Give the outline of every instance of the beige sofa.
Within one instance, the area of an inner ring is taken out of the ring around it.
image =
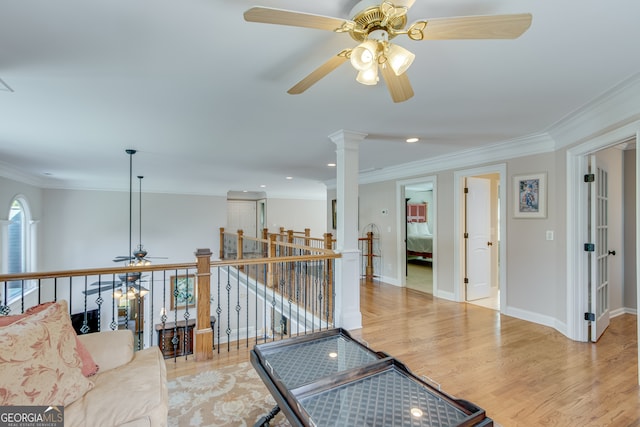
[[[129,330],[118,330],[81,335],[78,337],[86,347],[99,367],[99,373],[89,378],[95,385],[84,396],[65,407],[64,413],[65,427],[132,426],[167,426],[168,402],[168,394],[165,362],[157,346],[133,352],[133,333]]]

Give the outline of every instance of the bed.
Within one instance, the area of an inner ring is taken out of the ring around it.
[[[407,251],[408,255],[422,257],[431,260],[433,251],[433,238],[427,222],[407,222]]]

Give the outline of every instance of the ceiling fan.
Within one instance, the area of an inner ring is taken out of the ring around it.
[[[132,186],[132,157],[137,151],[132,149],[127,149],[126,152],[130,157],[130,207],[129,212],[130,216],[129,221],[129,251],[132,255],[123,256],[125,255],[117,256],[113,259],[113,262],[122,262],[126,261],[131,266],[142,266],[151,264],[150,258],[166,259],[166,257],[147,257],[147,253],[142,244],[142,180],[145,176],[136,176],[139,180],[139,225],[140,223],[139,229],[140,237],[138,246],[135,251],[131,251],[132,219],[132,193],[133,195]]]
[[[91,283],[92,288],[82,292],[87,295],[91,295],[101,293],[113,292],[113,297],[119,299],[126,295],[129,300],[136,298],[139,293],[141,297],[144,296],[150,291],[140,284],[146,280],[141,280],[141,274],[136,272],[124,274],[118,275],[119,280],[113,281],[102,281]],[[122,289],[126,288],[126,292]]]
[[[405,35],[412,40],[493,39],[513,39],[519,37],[531,26],[532,15],[527,13],[503,15],[469,16],[418,20],[407,27],[407,12],[416,0],[396,0],[392,1],[362,0],[350,12],[351,19],[344,19],[288,10],[256,6],[244,12],[245,21],[311,28],[349,34],[353,40],[359,43],[356,47],[344,49],[312,72],[287,91],[291,94],[300,94],[348,60],[358,72],[356,80],[364,85],[376,85],[379,79],[377,75],[380,71],[394,102],[403,102],[415,95],[405,72],[413,62],[415,55],[399,45],[389,42],[398,35]]]

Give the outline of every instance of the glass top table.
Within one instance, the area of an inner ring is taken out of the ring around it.
[[[338,328],[279,341],[256,345],[251,353],[251,362],[278,403],[278,407],[294,426],[426,426],[438,427],[471,426],[493,426],[492,420],[486,417],[484,411],[469,402],[451,397],[414,375],[399,361],[382,352],[375,352],[350,337],[347,331]],[[268,418],[260,421],[256,425],[268,425],[269,420],[278,412],[275,408]]]

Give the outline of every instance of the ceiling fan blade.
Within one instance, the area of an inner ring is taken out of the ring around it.
[[[91,288],[86,290],[87,291],[81,291],[86,295],[94,295],[99,293],[103,294],[117,290],[121,288],[121,284],[119,284],[115,286],[104,286]]]
[[[411,25],[407,31],[408,36],[412,39],[419,40],[482,39],[515,39],[524,33],[531,26],[532,14],[520,14],[500,15],[441,18],[417,22]]]
[[[314,84],[339,66],[347,60],[351,51],[350,49],[346,49],[332,57],[326,62],[312,72],[287,91],[290,94],[301,94]]]
[[[345,30],[356,25],[353,21],[343,19],[288,10],[256,6],[251,8],[244,12],[244,19],[249,22],[254,22],[275,24],[302,27],[332,31]]]
[[[122,282],[120,281],[101,281],[97,282],[94,282],[89,285],[92,286],[96,286],[100,285],[100,287],[107,288],[105,287],[110,287],[115,284],[119,286]]]
[[[383,64],[380,68],[387,87],[392,98],[395,103],[403,102],[413,97],[414,93],[406,72],[398,76],[393,71],[390,66]]]

